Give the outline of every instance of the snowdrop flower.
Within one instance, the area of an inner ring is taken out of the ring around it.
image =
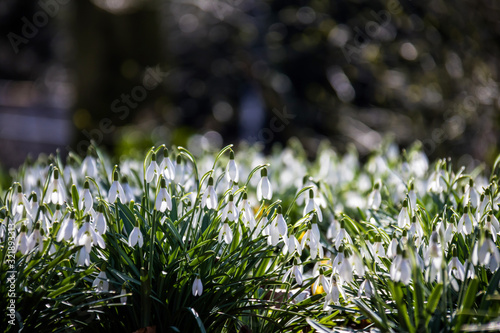
[[[207,188],[204,193],[201,200],[201,207],[204,208],[213,209],[217,209],[218,201],[217,195],[214,188],[214,182],[212,177],[209,177],[208,181],[208,185]]]
[[[293,234],[288,238],[287,248],[288,252],[288,253],[293,254],[294,251],[297,250],[297,252],[301,257],[302,253],[302,248],[301,244]]]
[[[167,190],[166,186],[166,182],[165,178],[162,177],[160,183],[160,188],[157,195],[155,203],[155,208],[157,211],[164,212],[168,209],[169,211],[172,210],[172,203],[171,198]]]
[[[458,280],[464,281],[465,277],[465,269],[463,265],[459,260],[457,256],[457,250],[455,245],[453,245],[452,248],[452,252],[453,256],[450,261],[448,265],[448,275],[450,279],[450,281],[454,290],[458,292],[459,291],[459,287],[457,281]]]
[[[105,248],[105,244],[102,236],[96,233],[93,227],[90,223],[90,216],[87,215],[86,220],[83,224],[81,228],[77,232],[75,244],[79,246],[84,246],[87,253],[89,254],[93,245],[97,245],[103,249]]]
[[[273,193],[271,184],[267,176],[267,167],[266,169],[265,167],[261,169],[261,178],[258,184],[257,189],[257,197],[258,201],[262,201],[262,199],[265,199],[270,200],[272,197]]]
[[[96,278],[93,282],[93,288],[96,289],[97,292],[108,292],[109,290],[109,284],[107,276],[104,270],[101,270],[97,277]]]
[[[446,187],[446,182],[444,181],[445,173],[444,171],[440,169],[440,163],[436,164],[436,169],[431,175],[428,182],[428,191],[431,192],[438,193],[438,194],[443,192]]]
[[[104,214],[104,207],[100,204],[97,209],[97,214],[94,223],[95,229],[98,234],[102,236],[106,232],[107,228],[107,223]]]
[[[408,195],[409,201],[409,206],[411,210],[411,211],[415,211],[417,208],[417,200],[413,182],[410,182]]]
[[[331,281],[331,285],[330,292],[326,295],[323,309],[326,311],[327,310],[330,303],[334,303],[336,305],[340,304],[339,303],[339,299],[341,290],[337,283],[336,279],[332,273]]]
[[[28,199],[24,196],[23,195],[24,205],[26,211],[31,220],[35,219],[39,208],[38,197],[37,193],[33,191],[30,196],[30,200],[28,202]]]
[[[479,263],[484,266],[494,273],[500,266],[500,253],[495,243],[492,241],[488,232],[485,233],[487,234],[482,237],[482,241],[476,242],[472,254],[472,262],[476,267]]]
[[[124,193],[124,197],[123,199],[121,198],[124,202],[129,203],[135,199],[134,193],[128,181],[128,177],[124,176],[122,178],[123,185],[122,186]]]
[[[425,263],[430,266],[426,273],[429,281],[433,281],[437,279],[438,283],[441,281],[441,277],[440,273],[443,254],[439,242],[439,236],[437,231],[433,231],[430,238],[429,245],[425,253]]]
[[[38,222],[35,226],[35,228],[29,237],[30,251],[35,248],[36,245],[38,245],[38,252],[41,253],[43,249],[43,237],[40,228],[40,223]]]
[[[180,156],[179,154],[177,160],[179,160],[179,162],[176,168],[172,162],[169,157],[168,149],[164,146],[163,153],[163,159],[161,163],[159,168],[162,173],[167,180],[173,181],[176,175],[176,170],[178,167],[180,170]]]
[[[385,249],[381,240],[381,236],[376,234],[374,244],[367,243],[368,246],[376,262],[381,263],[380,257],[385,257],[386,255]]]
[[[346,244],[352,244],[352,240],[350,236],[347,232],[344,227],[344,221],[341,222],[341,227],[334,241],[334,245],[337,250],[339,250],[341,245]]]
[[[365,279],[361,284],[359,288],[358,295],[358,297],[360,297],[364,294],[365,296],[369,298],[374,295],[373,291],[373,287],[371,282],[367,279]]]
[[[158,175],[159,177],[160,169],[156,161],[156,153],[152,153],[151,160],[150,164],[149,165],[146,170],[145,178],[147,183],[151,183]]]
[[[86,176],[90,177],[94,179],[97,177],[98,173],[96,160],[90,153],[90,147],[88,152],[87,155],[82,162],[82,174]]]
[[[232,230],[226,220],[221,228],[219,232],[218,241],[221,242],[222,242],[223,239],[225,243],[229,245],[232,241],[233,237],[233,233]]]
[[[468,184],[465,186],[463,200],[463,206],[466,207],[470,202],[470,205],[474,208],[476,208],[479,204],[479,195],[474,187],[474,183],[473,179],[470,179]]]
[[[307,245],[309,245],[311,259],[315,259],[318,253],[321,259],[324,255],[323,248],[320,242],[320,234],[319,229],[317,224],[314,219],[313,223],[310,224],[308,229],[302,237],[301,244],[302,249]],[[314,218],[315,220],[315,215]]]
[[[120,300],[120,302],[122,305],[126,305],[127,303],[127,295],[126,297],[127,292],[125,287],[125,283],[122,287],[120,294],[121,295]]]
[[[239,171],[236,163],[234,159],[234,153],[231,149],[230,154],[230,159],[227,165],[226,170],[226,177],[228,181],[229,182],[238,183],[239,179]]]
[[[314,197],[314,192],[311,188],[311,190],[309,190],[309,197],[303,213],[304,216],[309,213],[314,211],[315,212],[316,212],[317,217],[320,222],[324,219],[323,218],[321,210]]]
[[[76,258],[77,266],[89,266],[90,264],[90,257],[89,252],[86,251],[86,247],[82,247],[78,253],[76,254]]]
[[[134,247],[138,244],[140,249],[141,248],[142,248],[144,241],[142,233],[138,225],[136,223],[136,225],[133,229],[129,235],[128,242],[128,243],[130,247]]]
[[[248,200],[248,196],[246,192],[244,192],[242,197],[242,201],[240,204],[240,210],[242,213],[242,220],[248,228],[249,227],[252,231],[257,225],[257,223],[254,215],[252,209]],[[255,233],[253,235],[255,238]]]
[[[350,255],[348,250],[344,250],[341,248],[337,255],[332,263],[332,274],[338,274],[340,278],[340,283],[343,284],[347,281],[349,283],[353,281],[353,269],[348,257]]]
[[[87,179],[84,184],[84,189],[83,194],[80,198],[79,206],[79,210],[85,209],[84,210],[84,215],[88,214],[93,207],[93,198],[90,192],[90,187],[89,182]]]
[[[27,227],[24,225],[21,226],[21,231],[17,237],[16,241],[17,249],[22,255],[25,255],[30,252],[31,248],[31,244],[30,239],[27,235]]]
[[[193,296],[201,296],[203,292],[203,285],[201,279],[198,277],[196,277],[193,283],[192,288],[192,292]]]
[[[368,208],[373,209],[379,209],[381,203],[380,182],[379,181],[374,184],[373,191],[369,194],[368,199]]]
[[[53,179],[49,184],[46,195],[45,200],[46,203],[63,204],[65,200],[65,190],[59,178],[60,174],[58,169],[55,167],[53,171]]]
[[[490,212],[487,217],[486,224],[485,222],[484,228],[490,232],[493,239],[493,242],[496,242],[498,233],[500,230],[500,225],[498,219]]]
[[[122,186],[118,180],[119,178],[118,171],[115,170],[115,171],[113,175],[113,182],[110,188],[108,195],[108,201],[111,203],[115,203],[118,198],[122,201],[126,201],[126,196]]]
[[[323,268],[319,268],[319,275],[315,281],[312,287],[312,294],[315,295],[320,293],[320,291],[319,287],[322,286],[322,288],[327,294],[330,293],[331,289],[330,283],[326,277],[325,278]]]
[[[404,228],[408,225],[410,225],[410,220],[408,212],[408,201],[409,200],[405,199],[401,210],[398,216],[398,227],[400,228]]]
[[[412,222],[408,231],[408,234],[410,238],[414,239],[415,245],[419,246],[421,242],[424,235],[424,232],[419,221],[417,221],[417,218],[415,214],[412,218]]]
[[[337,234],[340,229],[340,224],[338,220],[334,217],[331,222],[327,230],[327,232],[326,237],[331,240],[333,240],[335,239]]]
[[[13,215],[20,215],[22,214],[25,207],[25,198],[22,189],[22,187],[19,183],[17,186],[17,193],[12,195],[12,209],[14,213]]]
[[[465,208],[464,206],[464,212],[458,223],[457,228],[457,232],[459,232],[465,235],[468,235],[472,233],[473,229],[473,227],[477,225],[477,222],[475,218],[472,214],[469,214],[470,206],[466,206]]]
[[[228,202],[223,210],[221,214],[221,220],[223,221],[228,220],[232,222],[233,222],[237,221],[239,217],[239,213],[238,209],[234,203],[234,195],[229,193],[229,197]]]
[[[286,241],[286,239],[288,232],[288,227],[286,222],[282,214],[282,207],[280,206],[279,205],[276,211],[277,213],[275,218],[272,222],[270,226],[270,232],[271,242],[273,246],[277,245],[279,241],[280,236],[281,237]]]
[[[285,274],[282,280],[283,283],[287,280],[289,276],[293,275],[298,285],[302,285],[303,283],[302,266],[298,265],[300,264],[300,259],[296,258],[296,260],[294,264]]]
[[[390,270],[390,278],[395,282],[401,282],[406,285],[408,285],[410,281],[411,277],[411,265],[409,260],[407,257],[407,251],[403,250],[401,254],[397,254],[391,265]]]
[[[488,206],[489,206],[490,203],[489,198],[489,191],[488,187],[485,191],[485,193],[481,194],[480,199],[480,203],[478,208],[476,212],[477,216],[476,217],[477,221],[481,221],[483,218]]]
[[[64,219],[64,220],[58,232],[56,240],[60,243],[63,239],[66,241],[68,241],[75,236],[76,233],[74,227],[75,212],[73,211],[72,211],[69,218]]]

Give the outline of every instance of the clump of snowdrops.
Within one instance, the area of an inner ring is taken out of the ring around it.
[[[11,270],[6,263],[11,240],[14,244],[15,254],[17,328],[55,331],[87,329],[93,331],[118,329],[132,332],[140,328],[153,327],[159,332],[197,331],[222,332],[299,332],[309,330],[327,331],[332,327],[348,327],[360,330],[403,331],[453,331],[478,329],[499,320],[499,216],[498,159],[487,178],[480,169],[469,172],[446,159],[430,163],[418,144],[401,154],[394,144],[386,143],[362,165],[354,148],[340,156],[326,143],[319,149],[316,160],[310,162],[300,144],[292,140],[287,147],[264,157],[256,147],[224,148],[217,154],[205,154],[196,158],[184,148],[153,147],[139,160],[122,157],[116,165],[96,147],[83,158],[70,154],[65,164],[57,156],[26,163],[17,173],[11,187],[3,193],[0,204],[1,277],[4,282]],[[6,308],[9,300],[4,296],[0,305]],[[14,330],[5,318],[2,326]],[[7,295],[7,287],[2,284],[1,295]]]

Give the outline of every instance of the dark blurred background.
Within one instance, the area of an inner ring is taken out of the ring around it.
[[[499,66],[500,2],[493,0],[432,1],[384,0],[294,1],[286,0],[193,0],[189,1],[133,0],[0,0],[0,160],[4,167],[15,167],[31,153],[73,150],[84,154],[91,139],[116,154],[137,152],[158,143],[183,145],[195,151],[242,141],[259,142],[268,147],[296,135],[313,155],[321,139],[329,139],[341,152],[348,143],[354,143],[363,154],[374,148],[389,135],[403,148],[418,139],[423,142],[425,151],[431,158],[451,156],[466,164],[482,161],[491,162],[499,152],[500,128]]]

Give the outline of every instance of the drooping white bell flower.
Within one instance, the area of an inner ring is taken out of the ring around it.
[[[120,302],[122,305],[126,305],[127,303],[127,295],[126,297],[127,292],[125,286],[126,285],[123,285],[120,293],[121,297],[120,298]]]
[[[98,173],[96,160],[90,153],[90,149],[89,147],[89,152],[86,156],[82,162],[82,174],[86,176],[90,177],[94,179],[97,177]]]
[[[369,194],[367,204],[368,202],[368,208],[373,209],[379,209],[381,204],[382,199],[381,198],[380,187],[380,183],[379,181],[374,184],[372,192]]]
[[[318,274],[319,272],[319,274],[314,283],[312,287],[312,291],[313,295],[315,295],[319,293],[319,286],[322,286],[324,291],[328,294],[331,290],[330,282],[328,280],[324,275],[324,273],[323,268],[320,268]]]
[[[173,181],[176,176],[176,169],[181,167],[180,162],[181,162],[180,155],[178,157],[179,164],[176,166],[174,166],[174,163],[170,160],[168,150],[165,146],[163,152],[163,159],[161,163],[159,168],[162,173],[167,180]]]
[[[373,291],[373,287],[371,282],[367,279],[365,279],[361,284],[358,291],[358,297],[360,297],[364,294],[365,296],[369,298],[374,295]]]
[[[408,209],[408,201],[409,200],[405,199],[401,210],[398,216],[398,220],[397,220],[399,229],[400,228],[404,228],[408,225],[410,225],[410,219]]]
[[[457,280],[464,281],[465,277],[465,269],[463,265],[459,260],[457,256],[457,250],[455,245],[453,245],[452,248],[452,255],[453,255],[448,265],[448,275],[451,283],[454,290],[458,292],[459,291],[459,287],[457,281]]]
[[[405,285],[408,285],[411,279],[411,265],[409,260],[407,257],[406,249],[401,254],[397,254],[391,265],[390,270],[390,278],[395,282],[401,282]]]
[[[417,200],[413,182],[411,182],[409,186],[408,199],[409,197],[409,207],[411,211],[415,211],[417,208]]]
[[[159,176],[160,172],[160,169],[156,161],[156,153],[153,153],[151,157],[151,161],[149,165],[146,170],[145,178],[147,183],[151,183],[155,178]]]
[[[165,178],[162,177],[160,183],[160,188],[157,195],[155,202],[155,208],[157,211],[164,212],[168,209],[169,211],[172,210],[172,204],[171,197],[167,190],[166,186],[166,182]]]
[[[226,168],[226,178],[228,182],[238,183],[239,179],[239,170],[234,158],[234,153],[231,149],[230,154],[230,158]]]
[[[21,226],[21,230],[16,240],[16,247],[17,247],[16,251],[18,251],[23,255],[25,255],[31,251],[31,244],[29,236],[27,234],[27,228],[24,224]]]
[[[201,296],[203,292],[203,285],[201,279],[198,277],[196,277],[193,283],[192,288],[192,292],[193,296]]]
[[[500,266],[500,252],[496,244],[492,241],[491,236],[487,231],[486,234],[480,241],[475,244],[472,254],[472,262],[475,266],[482,265],[487,268],[494,273]]]
[[[76,235],[76,231],[74,227],[75,212],[73,211],[72,211],[69,218],[64,219],[58,232],[56,240],[60,242],[64,239],[65,241],[69,241]]]
[[[104,293],[109,291],[109,281],[107,276],[104,270],[101,270],[97,277],[96,278],[93,282],[93,288],[98,292]]]
[[[75,244],[79,246],[84,246],[87,253],[90,253],[92,246],[97,245],[103,249],[106,247],[102,236],[97,233],[94,228],[90,223],[90,216],[87,215],[86,220],[78,231],[76,235]]]
[[[97,214],[94,222],[94,226],[97,233],[102,236],[102,235],[106,233],[107,229],[107,224],[106,219],[104,215],[104,207],[100,205],[99,205],[97,209]]]
[[[342,247],[340,251],[332,262],[332,274],[338,274],[340,279],[341,284],[347,283],[351,283],[353,280],[353,268],[348,257],[350,255],[347,250],[343,250]]]
[[[17,186],[17,191],[15,191],[15,194],[12,194],[12,210],[14,214],[12,215],[20,215],[22,214],[24,209],[25,209],[25,197],[22,190],[22,187],[19,183]]]
[[[429,266],[426,272],[426,276],[430,282],[436,280],[441,283],[441,264],[443,260],[443,255],[442,248],[439,242],[439,236],[437,231],[433,231],[430,238],[428,247],[425,253],[425,264]]]
[[[55,167],[52,175],[53,179],[49,184],[44,200],[47,203],[51,203],[63,205],[66,197],[65,190],[62,183],[60,179],[59,180],[60,174],[58,168]]]
[[[472,233],[473,229],[477,224],[477,222],[473,214],[470,213],[470,206],[466,206],[465,208],[464,206],[464,212],[458,223],[457,228],[457,232],[459,232],[463,234],[464,235],[468,235]]]
[[[272,222],[271,223],[270,228],[270,232],[271,242],[274,247],[278,244],[280,237],[284,239],[286,241],[285,237],[287,237],[288,233],[288,227],[286,222],[282,214],[282,209],[279,205],[276,211],[277,212],[276,216]]]
[[[465,186],[463,200],[463,206],[466,207],[470,202],[470,204],[474,209],[478,206],[480,202],[480,198],[478,193],[474,186],[474,182],[473,179],[470,179],[468,184]]]
[[[309,196],[303,213],[304,217],[307,213],[316,212],[317,217],[320,222],[324,219],[323,218],[321,210],[315,199],[314,195],[314,191],[312,190],[313,189],[309,190]]]
[[[227,222],[227,219],[226,222],[224,222],[219,232],[218,241],[221,242],[222,242],[223,239],[225,243],[229,245],[230,244],[231,244],[233,237],[233,233],[231,228]]]
[[[79,210],[84,210],[84,215],[88,214],[93,207],[93,198],[90,189],[89,181],[87,179],[84,184],[84,187],[83,194],[80,198],[79,206]]]
[[[341,290],[341,288],[337,283],[336,277],[332,274],[331,279],[331,283],[330,292],[326,295],[323,309],[326,311],[328,309],[328,305],[332,303],[333,303],[338,306]]]
[[[214,182],[212,177],[209,177],[208,181],[208,185],[207,188],[204,193],[201,200],[201,207],[204,208],[213,209],[217,209],[218,204],[218,200],[217,195],[214,188]]]
[[[234,203],[234,196],[233,194],[229,194],[228,202],[222,211],[221,216],[221,221],[225,221],[226,219],[232,222],[233,222],[237,221],[239,217],[239,213],[238,209]]]
[[[122,186],[125,196],[123,199],[121,198],[125,203],[129,203],[134,200],[135,200],[135,197],[134,192],[131,187],[126,176],[123,176],[122,179],[123,184]]]
[[[245,224],[250,230],[253,230],[257,225],[256,219],[250,204],[248,200],[248,196],[246,192],[244,192],[242,198],[242,200],[240,204],[240,208],[239,208],[242,214],[242,220]],[[257,234],[253,233],[253,237],[257,236],[255,235]]]
[[[334,241],[334,245],[337,250],[339,250],[342,245],[345,244],[352,244],[352,240],[350,236],[344,227],[344,221],[341,221],[341,227]]]
[[[43,250],[43,238],[42,233],[40,229],[40,223],[38,222],[35,226],[34,230],[33,231],[29,237],[30,251],[36,247],[38,245],[37,249],[40,254]]]
[[[113,175],[113,180],[112,184],[108,193],[108,201],[111,203],[115,203],[118,198],[123,202],[127,201],[126,200],[126,195],[124,191],[122,186],[118,180],[119,180],[119,176],[117,171],[115,171]]]
[[[303,283],[302,267],[300,264],[300,259],[296,258],[296,262],[292,266],[285,274],[282,280],[283,284],[289,277],[289,276],[293,275],[298,285],[302,285]]]
[[[262,199],[266,199],[269,200],[271,199],[273,194],[272,187],[267,175],[267,167],[266,169],[265,167],[261,169],[261,178],[258,184],[257,189],[257,197],[258,201],[262,201]]]
[[[89,266],[90,264],[90,257],[89,252],[86,251],[86,247],[83,247],[77,252],[76,257],[77,266]]]
[[[133,229],[129,235],[128,242],[128,243],[130,247],[134,247],[137,245],[140,247],[138,248],[142,248],[144,241],[142,233],[138,225],[136,225]]]

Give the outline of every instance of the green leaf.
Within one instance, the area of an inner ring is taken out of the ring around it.
[[[324,333],[329,333],[333,332],[333,331],[329,329],[315,321],[310,318],[307,318],[306,320],[309,325],[317,331],[315,332]]]
[[[443,288],[443,284],[440,283],[435,286],[430,295],[427,302],[426,309],[426,322],[425,324],[427,327],[433,314],[439,303],[442,293]]]
[[[201,255],[196,255],[195,259],[194,259],[188,264],[192,267],[198,266],[199,265],[209,258],[213,256],[216,253],[212,250],[210,250]]]
[[[74,283],[70,283],[63,286],[58,289],[53,291],[48,294],[48,298],[54,298],[72,289],[76,284]]]
[[[190,307],[185,308],[193,315],[196,320],[197,323],[201,333],[206,333],[206,331],[203,323],[197,312],[192,308]]]

